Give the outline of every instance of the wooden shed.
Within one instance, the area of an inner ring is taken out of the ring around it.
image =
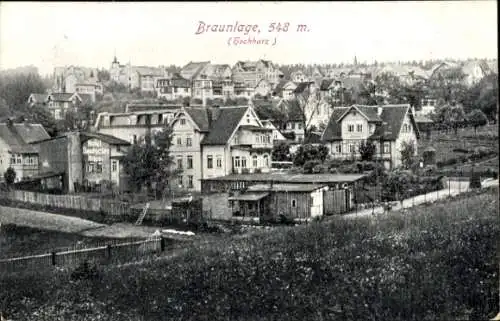
[[[320,184],[258,184],[250,186],[245,190],[228,198],[232,209],[233,218],[247,220],[257,220],[261,222],[289,220],[290,221],[307,221],[314,217],[324,215],[324,203],[323,196],[328,187]]]

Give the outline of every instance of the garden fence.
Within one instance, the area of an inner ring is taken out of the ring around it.
[[[130,205],[125,202],[118,202],[113,200],[96,198],[90,198],[78,195],[57,195],[35,192],[19,190],[13,190],[6,192],[1,192],[0,197],[11,200],[55,208],[66,209],[70,209],[82,211],[87,211],[98,212],[113,216],[121,216],[132,215]]]
[[[122,263],[135,261],[145,257],[164,252],[166,248],[166,240],[160,236],[155,236],[145,240],[122,242],[117,242],[95,245],[91,247],[82,247],[76,246],[70,249],[60,249],[56,251],[35,255],[14,258],[0,259],[0,274],[5,273],[15,273],[31,271],[44,271],[56,268],[74,268],[85,262],[94,263],[98,265]]]

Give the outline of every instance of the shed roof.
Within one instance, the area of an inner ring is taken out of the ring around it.
[[[249,201],[257,201],[262,199],[269,195],[269,193],[246,193],[244,194],[236,195],[228,198],[228,200],[232,200]]]
[[[301,183],[320,184],[352,182],[362,179],[365,175],[359,174],[334,174],[330,173],[318,174],[294,174],[286,172],[272,172],[268,173],[238,174],[232,174],[224,176],[204,179],[204,181],[233,181],[264,182],[287,183]]]
[[[267,184],[257,184],[248,187],[247,191],[258,192],[264,191],[283,192],[311,192],[326,186],[325,184]]]

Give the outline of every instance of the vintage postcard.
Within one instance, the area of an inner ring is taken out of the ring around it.
[[[332,2],[0,2],[0,321],[81,320],[229,320],[233,321],[278,320],[500,320],[500,272],[498,192],[499,179],[497,1],[449,1],[375,2]]]

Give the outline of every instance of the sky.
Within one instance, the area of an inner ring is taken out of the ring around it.
[[[497,58],[497,1],[426,1],[422,2],[184,2],[134,2],[0,2],[0,70],[29,65],[37,66],[41,74],[50,74],[55,66],[76,65],[109,69],[115,53],[120,63],[154,66],[175,64],[181,66],[191,61],[204,61],[233,64],[239,60],[268,59],[280,64],[350,63],[356,55],[358,62],[420,60],[446,58]],[[258,25],[259,32],[248,33],[210,32],[196,34],[200,20],[207,25]],[[283,25],[289,23],[288,32],[268,32],[272,23]],[[233,45],[236,37],[244,40],[253,39],[265,43]],[[308,31],[297,31],[298,24],[307,25]]]

